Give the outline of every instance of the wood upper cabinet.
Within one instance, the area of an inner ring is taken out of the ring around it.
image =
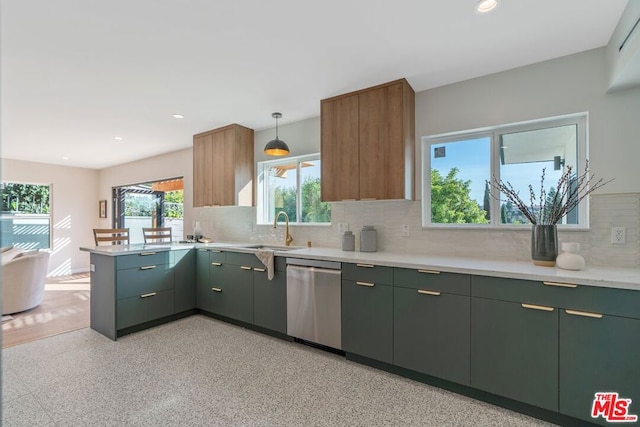
[[[321,101],[321,131],[322,201],[382,199],[412,199],[414,188],[413,167],[414,163],[415,93],[406,80],[403,79],[363,90],[327,99]]]
[[[195,135],[193,139],[193,157],[194,207],[211,206],[253,206],[254,148],[254,130],[235,124],[220,128]]]

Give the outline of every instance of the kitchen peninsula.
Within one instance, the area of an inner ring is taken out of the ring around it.
[[[634,268],[588,268],[579,272],[534,266],[528,263],[411,254],[346,252],[330,248],[275,249],[275,282],[267,281],[265,268],[254,254],[258,245],[217,243],[81,248],[91,253],[92,328],[114,339],[127,333],[197,312],[286,338],[286,257],[342,262],[342,348],[349,359],[432,384],[562,424],[575,419],[604,424],[604,418],[592,419],[590,411],[596,392],[612,391],[640,403],[640,373],[635,366],[640,354],[640,271]],[[106,321],[108,329],[93,323]]]

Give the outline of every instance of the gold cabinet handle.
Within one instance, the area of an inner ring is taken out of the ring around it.
[[[360,286],[373,287],[376,285],[374,283],[366,282],[357,281],[356,284]]]
[[[357,267],[368,268],[374,268],[375,266],[371,264],[358,264],[360,263],[356,264]]]
[[[212,291],[218,292],[222,292],[222,289],[221,288],[217,288],[213,287],[212,289],[211,287]]]
[[[157,253],[155,252],[142,252],[138,255],[143,256],[147,256],[154,255]]]
[[[440,274],[440,271],[432,270],[420,269],[419,268],[418,273],[435,274]]]
[[[551,282],[543,281],[543,284],[547,286],[563,287],[568,288],[577,288],[578,285],[576,284],[565,283],[555,282]]]
[[[140,295],[140,298],[146,298],[155,296],[157,293],[155,292],[151,292],[153,293],[149,293]]]
[[[550,312],[554,311],[554,307],[545,306],[530,304],[522,303],[521,305],[523,308]]]
[[[252,270],[259,272],[264,272],[267,270],[263,268],[255,268]]]
[[[244,270],[250,270],[253,269],[249,266],[241,266],[240,268]]]
[[[603,315],[599,313],[587,312],[574,310],[566,309],[565,311],[567,314],[585,317],[595,318],[599,318],[598,319],[603,317]]]
[[[142,266],[141,265],[140,270],[146,270],[155,269],[156,267],[156,265],[151,265],[147,266]]]
[[[222,264],[223,263],[216,262],[212,262],[211,265],[217,266],[221,266]]]
[[[420,294],[436,296],[440,296],[441,294],[441,292],[437,291],[431,291],[419,289],[417,292]]]

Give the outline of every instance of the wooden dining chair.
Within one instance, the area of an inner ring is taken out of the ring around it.
[[[170,243],[172,240],[172,229],[169,227],[157,227],[153,228],[143,228],[144,243]]]
[[[129,228],[114,228],[112,229],[93,229],[95,241],[96,246],[100,246],[101,243],[106,244],[110,244],[114,245],[118,244],[123,245],[129,245]]]

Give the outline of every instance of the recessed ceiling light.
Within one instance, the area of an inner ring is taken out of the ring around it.
[[[117,136],[113,138],[118,141],[122,141],[123,139],[124,138],[120,136]]]
[[[490,12],[498,6],[499,0],[482,0],[477,3],[475,8],[476,12],[482,14]]]
[[[65,156],[61,158],[64,160],[69,160],[69,157]]]
[[[180,114],[174,114],[171,116],[177,119],[183,119],[184,117],[184,115]]]

